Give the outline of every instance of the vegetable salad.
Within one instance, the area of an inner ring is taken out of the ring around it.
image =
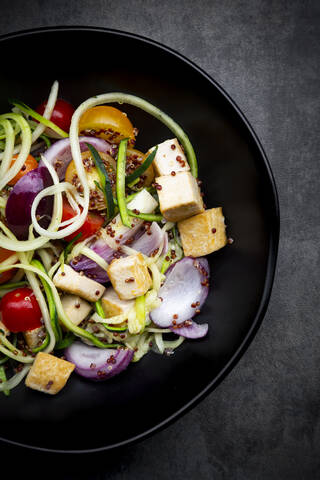
[[[124,93],[106,93],[88,99],[75,108],[67,101],[58,97],[58,82],[54,81],[47,101],[33,109],[19,100],[10,100],[13,110],[0,116],[0,391],[7,395],[23,380],[27,387],[49,394],[56,394],[65,386],[72,372],[94,381],[106,380],[124,371],[130,364],[138,361],[151,350],[159,354],[172,355],[185,339],[198,339],[207,335],[208,325],[193,321],[207,298],[209,287],[209,265],[206,256],[228,244],[222,207],[207,209],[203,202],[195,153],[187,135],[173,119],[144,99]],[[171,132],[170,138],[150,147],[146,153],[137,148],[138,130],[123,111],[111,105],[124,103],[140,108],[166,125]]]

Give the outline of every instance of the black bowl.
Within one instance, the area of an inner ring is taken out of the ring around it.
[[[197,66],[179,54],[150,40],[130,34],[99,28],[74,28],[65,27],[28,31],[1,37],[2,73],[0,79],[0,112],[9,111],[8,97],[18,98],[33,107],[47,97],[52,82],[57,78],[60,83],[60,95],[77,105],[90,96],[111,91],[128,92],[145,98],[172,116],[187,132],[197,153],[207,208],[223,205],[229,235],[235,243],[209,256],[212,278],[209,296],[198,320],[210,324],[208,337],[198,341],[186,341],[171,358],[150,353],[137,364],[133,364],[122,374],[105,383],[92,383],[73,375],[64,389],[56,396],[51,397],[28,389],[22,384],[8,397],[0,396],[0,437],[7,442],[33,448],[64,452],[94,451],[112,448],[132,442],[153,433],[184,413],[212,391],[237,362],[253,338],[264,316],[270,295],[275,270],[279,231],[279,210],[276,190],[270,167],[257,136],[239,109],[218,84]],[[135,108],[122,105],[139,131],[137,147],[143,150],[170,137],[170,133],[162,124]]]

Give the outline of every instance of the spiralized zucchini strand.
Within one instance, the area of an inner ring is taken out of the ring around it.
[[[6,114],[0,115],[0,120],[7,119],[11,119],[17,122],[21,129],[21,134],[22,140],[20,152],[17,158],[13,164],[0,178],[0,191],[18,174],[25,162],[28,155],[29,155],[32,141],[31,130],[26,120],[20,115],[12,113],[8,113]],[[8,164],[11,159],[6,159],[7,163],[6,167]]]
[[[0,383],[0,391],[11,390],[17,386],[23,379],[27,374],[29,371],[31,367],[27,365],[23,367],[23,369],[8,380],[6,382]]]
[[[5,148],[3,153],[3,157],[0,168],[0,179],[4,175],[10,166],[13,154],[15,139],[15,133],[11,123],[8,119],[4,119],[0,121],[0,125],[2,125],[5,133]]]

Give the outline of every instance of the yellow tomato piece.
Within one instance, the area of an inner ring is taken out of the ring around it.
[[[134,145],[136,131],[125,113],[111,106],[96,106],[89,109],[81,116],[79,124],[79,134],[93,134],[110,142],[113,143],[119,144],[122,138],[129,138],[129,144]]]
[[[90,197],[89,210],[104,210],[106,207],[105,199],[103,194],[95,182],[100,183],[100,178],[91,155],[90,151],[86,151],[81,154],[90,192]],[[115,160],[109,155],[102,152],[98,152],[103,162],[111,182],[113,192],[115,193],[115,171],[116,167]],[[84,190],[78,178],[76,167],[73,159],[68,166],[65,176],[65,180],[75,186],[80,194]]]

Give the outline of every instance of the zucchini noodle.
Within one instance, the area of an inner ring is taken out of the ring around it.
[[[80,254],[81,254],[87,257],[92,260],[100,266],[103,270],[107,271],[109,264],[98,254],[91,249],[87,247],[82,247]]]
[[[23,354],[23,352],[17,348],[1,333],[0,334],[0,351],[4,354],[13,359],[22,363],[33,363],[34,359],[32,356],[28,356],[27,354]]]
[[[2,161],[6,162],[5,163],[2,174],[0,178],[0,191],[16,176],[23,166],[30,151],[30,148],[32,143],[31,130],[26,120],[20,115],[12,113],[8,113],[6,114],[0,115],[0,121],[4,119],[11,119],[17,122],[21,128],[21,132],[22,140],[20,152],[17,158],[10,168],[10,164],[11,158],[5,158],[3,153]]]
[[[44,112],[42,116],[47,119],[50,119],[56,103],[58,92],[59,85],[57,81],[55,81],[52,86]],[[46,126],[39,123],[33,132],[31,138],[31,144],[33,144],[43,133],[46,128]],[[13,154],[19,153],[22,149],[22,145],[19,145],[14,149]],[[24,119],[21,114],[20,110],[16,108],[12,110],[16,111],[15,112],[19,111],[19,116]],[[3,159],[4,153],[0,153],[0,160]],[[29,129],[30,129],[29,123],[28,125]],[[16,133],[20,132],[18,130]],[[37,147],[38,149],[38,144]]]
[[[39,305],[44,323],[46,329],[49,335],[49,343],[43,352],[50,353],[54,349],[56,340],[51,324],[50,316],[47,304],[43,294],[40,288],[39,283],[34,273],[30,271],[26,271],[26,276],[29,283],[35,295]],[[25,254],[20,254],[19,258],[22,264],[27,260]]]
[[[8,380],[2,383],[0,383],[0,391],[10,390],[16,387],[23,379],[27,374],[31,367],[29,366],[24,366],[24,368],[23,369]]]
[[[3,176],[10,166],[12,159],[14,147],[15,139],[15,133],[11,123],[8,119],[4,118],[4,119],[0,121],[0,126],[1,124],[3,128],[5,133],[5,148],[3,153],[3,157],[0,168],[0,178]]]

